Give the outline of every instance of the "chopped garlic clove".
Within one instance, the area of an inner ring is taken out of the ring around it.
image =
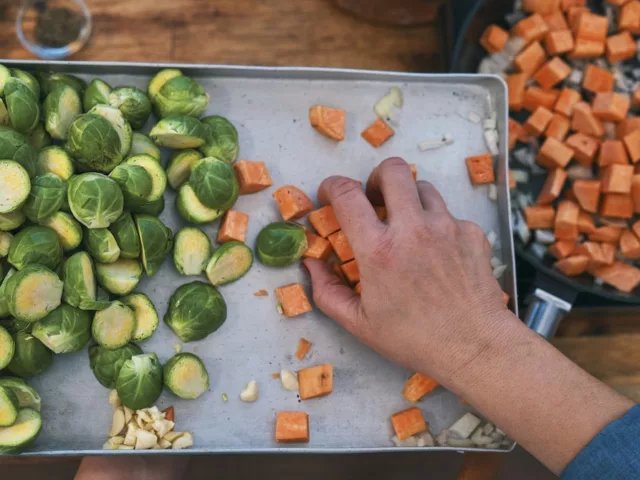
[[[169,425],[163,420],[157,420],[150,424],[152,428],[156,433],[159,438],[161,438],[165,436],[170,430]]]
[[[108,440],[110,441],[115,445],[120,445],[124,444],[125,437],[120,435],[112,437]]]
[[[170,449],[172,445],[171,442],[170,442],[164,438],[163,438],[158,441],[158,445],[163,449]]]
[[[183,435],[173,442],[172,449],[180,449],[189,448],[193,446],[193,437],[191,433],[187,431]]]
[[[149,423],[153,421],[154,420],[147,409],[136,410],[136,415],[145,423]]]
[[[123,409],[119,407],[114,411],[112,419],[112,423],[109,435],[111,438],[117,435],[124,429],[125,425],[125,417]]]
[[[127,426],[127,430],[123,444],[126,445],[131,446],[135,446],[136,440],[136,433],[137,429],[135,425],[131,423]]]
[[[171,431],[166,434],[165,434],[163,438],[168,441],[172,443],[184,434],[184,432],[179,432]]]
[[[288,370],[283,369],[280,373],[280,378],[282,386],[287,390],[292,391],[298,391],[299,387],[297,376],[296,374]]]
[[[474,415],[470,413],[467,413],[459,419],[448,429],[452,437],[460,439],[467,439],[478,426],[482,422],[479,418]]]
[[[136,438],[135,449],[140,450],[151,449],[157,442],[157,436],[150,432],[143,430],[138,430],[135,432]]]
[[[122,445],[121,445],[117,447],[117,450],[134,450],[134,446]]]
[[[133,416],[134,411],[131,409],[125,406],[123,406],[125,418],[125,423],[128,424],[131,420]]]
[[[258,391],[258,387],[257,383],[252,379],[243,389],[240,394],[240,399],[245,402],[255,402],[258,398],[259,393]]]
[[[159,410],[157,406],[154,406],[147,409],[147,414],[151,417],[151,421],[155,421],[160,420],[163,418],[162,412]]]
[[[121,406],[121,402],[118,395],[116,390],[115,389],[110,391],[109,396],[109,404],[115,409]]]

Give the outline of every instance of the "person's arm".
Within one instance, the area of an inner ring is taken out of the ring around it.
[[[502,293],[490,266],[491,249],[483,232],[475,223],[453,219],[437,189],[427,182],[414,182],[407,163],[397,157],[385,161],[372,173],[364,193],[357,182],[341,177],[330,177],[319,188],[320,202],[333,206],[340,225],[352,246],[360,271],[362,291],[361,297],[341,283],[324,262],[307,258],[304,263],[311,275],[314,300],[318,307],[363,341],[391,360],[432,377],[466,400],[556,473],[560,473],[600,430],[629,410],[633,403],[583,371],[519,321],[503,304]],[[385,205],[388,213],[387,224],[378,221],[372,204]]]
[[[120,456],[110,455],[106,456],[92,456],[84,457],[73,480],[178,480],[183,478],[189,463],[189,456]]]

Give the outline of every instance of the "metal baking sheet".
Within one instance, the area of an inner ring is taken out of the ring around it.
[[[197,78],[212,97],[207,113],[225,115],[239,128],[240,158],[266,161],[275,187],[258,194],[241,196],[234,208],[250,215],[247,243],[252,246],[261,227],[280,218],[270,193],[279,185],[296,184],[315,199],[317,188],[323,178],[336,173],[365,181],[372,169],[387,156],[400,156],[417,165],[418,177],[435,183],[456,217],[476,221],[484,230],[498,233],[499,255],[509,268],[502,280],[504,289],[515,298],[513,253],[506,174],[507,113],[505,84],[498,77],[474,75],[439,75],[320,69],[178,65],[184,72]],[[412,372],[395,365],[361,344],[318,310],[289,320],[277,314],[273,289],[297,281],[309,286],[309,280],[299,265],[274,270],[256,262],[245,278],[220,289],[228,305],[228,319],[222,328],[202,341],[182,344],[182,350],[201,356],[211,376],[211,390],[196,400],[181,400],[165,390],[157,403],[162,408],[175,405],[177,428],[194,432],[195,448],[179,452],[156,451],[143,453],[287,452],[354,452],[399,450],[390,443],[392,432],[389,415],[408,406],[401,396],[402,385]],[[44,429],[26,455],[126,454],[135,452],[102,452],[112,419],[106,390],[93,378],[86,351],[56,356],[52,369],[31,381],[43,398]],[[463,158],[486,152],[481,124],[474,124],[460,116],[459,111],[473,111],[484,117],[496,108],[501,142],[498,163],[499,203],[489,201],[486,186],[471,187]],[[145,89],[151,74],[169,65],[149,64],[48,62],[2,62],[28,70],[41,69],[74,73],[88,80],[97,75],[113,86],[132,85]],[[286,391],[270,375],[284,368],[294,370],[324,363],[334,363],[334,392],[327,397],[300,402],[294,393]],[[359,134],[375,117],[372,106],[393,86],[401,86],[405,101],[399,126],[394,137],[380,148],[371,148]],[[435,435],[469,409],[454,395],[441,387],[418,404]],[[273,441],[276,412],[282,410],[302,410],[310,414],[310,443],[283,447]],[[317,103],[347,109],[346,140],[338,143],[322,137],[308,125],[308,108]],[[142,280],[138,290],[148,294],[163,317],[170,296],[177,286],[195,279],[178,275],[169,257],[156,277]],[[145,352],[155,352],[163,363],[172,356],[179,340],[162,322],[154,337],[140,344]],[[167,207],[160,218],[175,231],[183,225],[173,206],[175,192],[166,191]],[[418,142],[448,134],[454,136],[455,143],[439,150],[419,152]],[[252,378],[259,383],[260,399],[251,405],[237,399],[241,389]],[[309,356],[301,362],[292,357],[300,336],[314,342]],[[218,222],[203,227],[215,240]],[[254,297],[254,291],[267,289],[269,297]],[[226,404],[221,397],[224,392],[230,398]]]

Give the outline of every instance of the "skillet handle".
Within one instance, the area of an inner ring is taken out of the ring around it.
[[[548,339],[554,336],[561,319],[571,310],[572,304],[540,288],[536,288],[525,318],[526,325],[540,335]]]

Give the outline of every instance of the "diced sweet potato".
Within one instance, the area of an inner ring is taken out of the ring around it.
[[[573,33],[568,29],[564,29],[562,30],[557,30],[548,32],[544,39],[544,44],[547,54],[552,55],[558,55],[570,52],[574,49],[574,42]]]
[[[328,238],[332,246],[334,251],[342,263],[346,262],[354,258],[354,254],[349,242],[341,229],[337,232],[331,234]]]
[[[312,346],[311,342],[302,337],[299,340],[297,348],[295,355],[298,360],[303,360]]]
[[[535,41],[525,48],[514,58],[513,63],[517,70],[530,76],[540,68],[546,59],[546,55],[544,49],[538,41]]]
[[[297,283],[295,284],[291,284],[276,288],[275,293],[277,300],[283,312],[286,317],[293,317],[311,311],[312,308],[302,285]]]
[[[249,217],[248,215],[242,212],[231,210],[229,210],[225,215],[220,227],[217,238],[218,243],[223,243],[234,240],[236,241],[245,242],[247,233]]]
[[[613,164],[628,164],[628,157],[623,142],[619,140],[604,140],[600,147],[598,159],[598,163],[601,168]]]
[[[527,78],[526,74],[519,73],[517,74],[508,75],[505,79],[508,89],[508,101],[509,109],[513,111],[518,111],[522,109]]]
[[[544,107],[551,110],[555,104],[560,94],[560,90],[554,89],[546,90],[534,85],[527,87],[524,93],[522,101],[522,107],[531,112],[535,111],[539,107]]]
[[[568,118],[562,114],[558,113],[554,113],[554,115],[552,119],[549,123],[545,132],[545,137],[550,137],[562,142],[565,138],[570,128],[570,122]]]
[[[284,220],[293,220],[302,218],[314,208],[312,200],[302,191],[296,187],[291,185],[287,185],[277,189],[272,195],[275,200],[278,207]]]
[[[568,59],[578,59],[597,58],[603,56],[605,51],[605,41],[597,41],[578,37],[575,40],[574,50],[568,54]]]
[[[575,241],[571,240],[560,240],[555,242],[549,247],[548,252],[558,260],[563,259],[569,256],[573,252],[576,247]]]
[[[570,256],[587,256],[590,260],[589,264],[589,268],[602,265],[607,264],[607,260],[605,257],[605,253],[602,248],[602,245],[607,245],[591,241],[589,241],[581,244],[576,247]]]
[[[520,123],[513,119],[509,117],[508,126],[508,136],[509,150],[512,150],[515,146],[517,142],[519,137],[524,134],[524,128]]]
[[[640,270],[637,268],[622,262],[615,262],[613,265],[600,267],[595,269],[591,272],[595,277],[599,277],[606,283],[614,287],[623,292],[630,293],[640,284]]]
[[[523,126],[530,135],[539,136],[542,134],[547,127],[553,117],[553,113],[549,110],[544,107],[538,107],[528,118]]]
[[[537,201],[538,204],[547,204],[553,202],[560,194],[564,185],[567,175],[566,171],[557,167],[556,169],[550,170],[543,186],[538,196]]]
[[[623,142],[627,150],[630,159],[632,163],[637,163],[640,159],[640,130],[635,130],[623,137]]]
[[[494,171],[492,157],[490,153],[486,153],[480,155],[472,156],[465,159],[470,179],[472,184],[480,184],[491,183],[495,181]]]
[[[601,191],[604,193],[623,193],[627,194],[631,192],[631,188],[634,172],[634,167],[631,165],[613,164],[601,169]]]
[[[531,13],[538,13],[544,16],[560,9],[560,0],[524,0],[522,4],[524,11]]]
[[[630,194],[608,193],[603,195],[603,197],[600,208],[600,215],[607,217],[620,218],[628,219],[633,217],[634,209],[634,204]]]
[[[356,260],[352,260],[341,265],[342,270],[349,283],[353,285],[357,284],[360,280],[360,274],[358,266]]]
[[[629,2],[631,0],[607,0],[605,3],[612,5],[614,5],[620,7]]]
[[[309,119],[312,126],[321,133],[327,137],[339,141],[344,140],[346,113],[344,110],[318,105],[314,105],[309,110]]]
[[[540,165],[548,169],[559,168],[564,168],[570,161],[573,156],[573,150],[554,138],[549,137],[545,140],[536,157],[536,162]]]
[[[636,1],[629,1],[621,7],[618,17],[618,29],[622,31],[626,30],[635,35],[640,34],[640,2]]]
[[[594,241],[600,242],[617,244],[622,232],[621,228],[609,225],[605,225],[597,228],[591,233],[588,236],[589,240]]]
[[[299,393],[300,399],[303,400],[329,395],[332,391],[333,381],[333,364],[325,364],[300,370],[298,371]]]
[[[582,209],[593,214],[597,212],[601,187],[601,182],[597,180],[586,180],[578,179],[573,182],[572,189]]]
[[[593,218],[591,214],[585,211],[581,211],[578,218],[578,231],[581,233],[586,233],[588,234],[594,231],[596,227]]]
[[[568,77],[571,73],[571,67],[564,62],[563,60],[556,56],[551,59],[541,67],[537,71],[534,76],[534,79],[544,88],[550,89]]]
[[[590,258],[586,256],[579,255],[565,258],[554,263],[554,267],[562,272],[568,276],[576,276],[581,274],[585,272],[590,262]]]
[[[584,4],[579,4],[575,4],[568,7],[567,12],[567,19],[570,28],[574,31],[577,29],[579,19],[582,14],[590,11],[588,6]]]
[[[371,145],[376,148],[383,144],[395,134],[394,130],[382,119],[378,118],[368,127],[360,135]]]
[[[527,225],[530,229],[549,229],[554,227],[555,209],[550,205],[533,205],[535,206],[530,206],[523,209],[524,214]]]
[[[268,292],[266,290],[262,289],[258,290],[259,291],[254,292],[254,296],[259,297],[266,297],[268,296]]]
[[[614,75],[609,71],[592,64],[588,64],[584,72],[582,86],[584,89],[594,93],[612,91],[614,83]]]
[[[563,13],[561,10],[556,10],[547,15],[543,15],[543,19],[547,25],[550,32],[556,31],[567,30],[570,28]]]
[[[309,213],[308,218],[311,224],[319,235],[326,238],[326,237],[340,229],[339,225],[332,206],[328,205]]]
[[[605,131],[603,123],[594,116],[590,106],[585,102],[578,102],[573,107],[573,113],[571,125],[571,128],[576,131],[599,138],[604,135]]]
[[[264,162],[244,160],[240,160],[233,165],[236,177],[239,184],[239,190],[240,194],[249,194],[261,191],[273,185],[272,180]]]
[[[558,96],[553,108],[555,112],[560,113],[568,117],[572,116],[573,107],[575,104],[581,101],[581,94],[575,90],[567,87],[563,88]]]
[[[637,49],[636,42],[628,31],[624,31],[620,33],[609,37],[606,41],[606,56],[609,63],[617,63],[634,57]]]
[[[640,117],[629,117],[619,122],[616,128],[616,138],[621,141],[625,136],[634,131],[640,129]]]
[[[640,259],[640,238],[634,233],[630,230],[624,230],[621,235],[619,242],[620,251],[623,256],[629,259]]]
[[[634,205],[634,209],[635,213],[640,213],[640,174],[636,173],[633,177],[632,182],[631,194]]]
[[[509,33],[497,25],[494,24],[487,27],[480,39],[479,43],[488,53],[495,53],[501,51],[504,47],[509,38]]]
[[[415,403],[417,402],[426,395],[430,393],[439,386],[438,382],[420,373],[416,373],[407,380],[403,389],[402,395],[408,402]]]
[[[535,13],[532,15],[525,18],[519,22],[512,28],[511,33],[513,35],[523,38],[527,44],[540,39],[549,31],[548,27],[539,13]]]
[[[563,200],[558,203],[554,224],[554,232],[556,240],[576,240],[579,236],[578,228],[577,226],[580,209],[576,203],[568,200]]]
[[[306,230],[305,234],[308,246],[303,255],[304,257],[320,259],[325,261],[328,260],[332,252],[331,244],[328,240]]]
[[[391,422],[396,436],[401,440],[405,439],[419,433],[427,430],[427,425],[420,409],[416,407],[409,407],[411,408],[398,412],[391,416]]]
[[[380,221],[385,221],[387,218],[387,211],[385,206],[373,206],[377,216]]]
[[[303,412],[278,412],[276,423],[276,441],[280,443],[301,443],[309,441],[309,418],[307,413]]]
[[[585,39],[603,42],[606,38],[608,27],[608,22],[607,17],[594,14],[590,12],[584,12],[579,17],[576,23],[575,33],[577,38]]]
[[[604,264],[609,265],[613,264],[615,262],[617,250],[616,245],[607,243],[601,243],[601,248],[603,259]]]
[[[573,150],[573,157],[580,163],[586,166],[590,166],[594,160],[599,147],[600,142],[597,138],[581,133],[576,133],[566,138],[565,145]]]
[[[618,122],[624,119],[626,116],[630,106],[630,100],[626,97],[614,92],[598,92],[593,101],[592,111],[594,116],[604,121],[613,122]]]

